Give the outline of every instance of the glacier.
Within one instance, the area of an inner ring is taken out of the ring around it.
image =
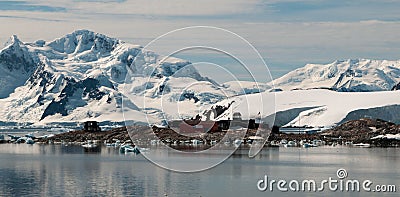
[[[325,128],[333,127],[341,123],[345,120],[351,120],[352,115],[354,119],[367,117],[372,118],[385,118],[381,114],[386,112],[391,114],[390,119],[394,120],[399,117],[398,111],[392,111],[398,109],[394,106],[400,105],[400,91],[357,92],[339,92],[323,89],[313,89],[309,90],[303,90],[272,92],[267,92],[261,93],[264,100],[260,100],[260,96],[255,94],[238,96],[227,100],[222,101],[216,105],[226,105],[231,102],[235,101],[234,111],[247,112],[242,114],[242,119],[256,118],[259,113],[267,115],[264,119],[266,122],[270,122],[268,115],[277,114],[276,117],[281,119],[274,121],[279,126],[297,126],[327,127]],[[227,110],[225,116],[221,115],[222,119],[232,118],[232,114]],[[275,104],[274,108],[264,102],[270,102],[275,99]],[[353,114],[357,112],[357,116]],[[376,111],[374,114],[372,111]]]

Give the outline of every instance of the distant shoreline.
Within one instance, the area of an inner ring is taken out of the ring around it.
[[[89,140],[93,140],[99,143],[112,143],[118,140],[122,143],[127,142],[132,143],[131,137],[139,142],[144,144],[163,143],[171,146],[182,147],[192,144],[194,139],[196,142],[206,146],[218,143],[223,139],[228,141],[231,145],[234,140],[241,139],[238,134],[237,138],[225,139],[226,131],[210,132],[194,137],[190,137],[182,135],[169,128],[161,128],[155,127],[151,128],[146,126],[134,126],[133,129],[138,131],[129,135],[126,127],[121,127],[99,132],[89,132],[81,130],[60,133],[47,138],[35,139],[35,142],[41,144],[55,144],[59,143],[80,144],[85,143]],[[334,128],[323,132],[312,134],[295,134],[279,133],[273,132],[269,137],[265,146],[280,146],[282,141],[292,141],[296,143],[296,147],[300,147],[302,143],[311,143],[316,140],[318,140],[329,146],[359,144],[357,143],[369,144],[373,147],[389,147],[400,148],[400,140],[387,138],[378,136],[393,135],[399,135],[400,131],[400,125],[381,120],[363,119],[347,122]],[[248,129],[242,141],[242,144],[252,144],[251,136],[256,136],[257,130],[253,129]],[[3,141],[4,142],[12,143],[12,141]]]

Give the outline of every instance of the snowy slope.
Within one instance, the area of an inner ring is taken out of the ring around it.
[[[303,89],[324,88],[344,92],[380,91],[391,90],[394,86],[400,82],[400,61],[374,60],[361,59],[357,60],[337,61],[330,64],[323,65],[321,64],[308,64],[303,67],[290,72],[287,74],[273,81],[276,88],[280,88],[284,90]]]
[[[364,109],[400,104],[400,92],[398,91],[361,92],[338,92],[320,89],[316,89],[314,90],[283,91],[275,93],[269,92],[261,93],[261,95],[254,94],[252,95],[243,95],[218,103],[220,105],[226,105],[230,102],[235,101],[235,105],[232,110],[223,115],[223,119],[232,118],[232,112],[241,112],[243,118],[255,118],[260,111],[264,117],[279,111],[285,111],[290,109],[312,107],[314,108],[302,112],[287,125],[302,126],[306,125],[313,126],[332,126],[338,123],[345,118],[347,114],[358,109]],[[275,102],[275,109],[266,103]]]

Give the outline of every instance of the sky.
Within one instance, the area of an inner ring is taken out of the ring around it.
[[[378,1],[366,0],[341,1],[323,0],[273,0],[269,1],[253,0],[152,0],[57,0],[22,0],[0,1],[0,42],[5,43],[11,35],[17,35],[23,42],[31,42],[41,39],[50,41],[79,29],[87,29],[120,39],[128,43],[146,45],[155,38],[175,29],[191,26],[214,26],[234,32],[244,38],[256,48],[268,66],[273,78],[277,78],[292,70],[303,66],[308,63],[328,63],[339,60],[364,58],[369,59],[379,59],[398,60],[400,43],[400,15],[398,11],[400,1],[392,0],[382,0]],[[211,59],[224,65],[224,62],[218,62],[220,58],[214,55]],[[265,75],[264,71],[254,73],[260,76]],[[174,40],[166,44],[173,46]],[[191,59],[186,53],[182,56]],[[209,34],[210,38],[217,35]]]

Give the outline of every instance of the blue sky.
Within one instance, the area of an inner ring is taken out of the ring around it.
[[[281,76],[286,73],[307,63],[330,63],[337,59],[364,58],[398,60],[399,56],[400,36],[400,15],[398,11],[400,1],[390,0],[373,1],[369,0],[345,1],[311,0],[276,0],[270,1],[248,0],[205,0],[201,1],[193,0],[123,0],[107,1],[103,0],[69,1],[32,0],[20,1],[0,1],[0,42],[5,43],[10,35],[17,34],[22,41],[30,42],[38,39],[51,40],[60,37],[77,29],[88,29],[121,39],[129,43],[145,45],[153,39],[169,31],[187,26],[202,25],[221,27],[239,34],[255,46],[267,63],[274,78]],[[218,56],[212,59],[218,62]],[[261,71],[258,75],[264,75]]]

